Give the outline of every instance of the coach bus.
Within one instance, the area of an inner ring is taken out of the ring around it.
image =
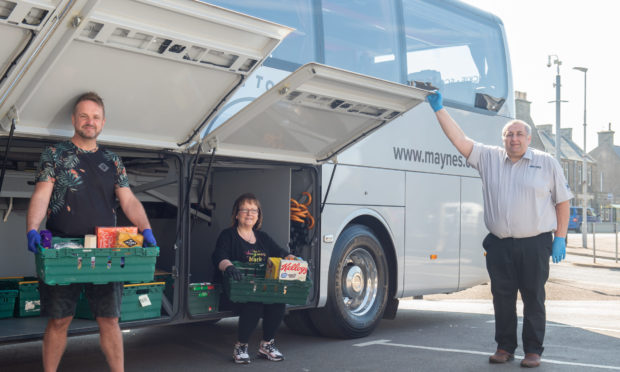
[[[308,262],[312,287],[305,305],[288,306],[285,323],[297,332],[344,338],[365,337],[381,320],[395,317],[400,298],[461,290],[488,281],[481,242],[485,234],[481,185],[477,173],[445,138],[425,98],[434,88],[443,91],[446,107],[473,140],[499,144],[501,126],[515,115],[510,62],[503,24],[497,17],[457,1],[405,0],[263,0],[172,1],[146,0],[14,0],[0,2],[0,143],[2,147],[2,178],[0,182],[0,277],[34,276],[34,256],[26,249],[25,218],[39,156],[44,147],[74,134],[70,119],[72,101],[82,92],[94,90],[106,101],[106,124],[98,141],[122,156],[134,192],[144,204],[160,248],[157,269],[169,274],[173,283],[162,300],[161,317],[121,322],[122,328],[216,320],[235,315],[223,298],[216,312],[190,308],[190,284],[214,281],[215,269],[210,257],[220,231],[230,225],[232,202],[242,192],[254,192],[262,202],[264,217],[263,230]],[[0,342],[41,338],[45,321],[37,316],[0,319]],[[315,223],[301,226],[291,221],[290,201],[307,202]],[[96,321],[75,318],[70,329],[71,335],[97,331]],[[118,226],[128,222],[119,210]]]

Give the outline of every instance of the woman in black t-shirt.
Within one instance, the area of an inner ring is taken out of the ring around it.
[[[247,193],[238,197],[233,205],[232,216],[232,226],[222,231],[218,237],[215,250],[213,254],[213,261],[222,272],[233,280],[239,280],[242,276],[231,262],[235,261],[258,263],[266,262],[268,257],[283,257],[287,259],[296,258],[286,250],[282,248],[267,234],[259,230],[262,224],[263,217],[260,203],[254,194]],[[282,361],[284,357],[275,346],[274,339],[275,333],[283,318],[285,310],[285,304],[265,304],[254,302],[236,304],[239,314],[238,339],[233,352],[234,362],[246,364],[250,362],[248,351],[248,342],[250,336],[257,326],[259,319],[263,317],[263,336],[257,354],[272,361]]]

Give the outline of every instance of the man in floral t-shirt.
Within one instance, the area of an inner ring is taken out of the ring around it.
[[[28,249],[36,254],[40,239],[38,230],[43,219],[47,217],[46,226],[54,236],[67,237],[82,237],[87,234],[94,234],[96,226],[116,226],[116,198],[126,216],[143,233],[145,245],[155,246],[156,242],[143,206],[130,189],[125,167],[117,155],[96,143],[105,123],[105,111],[103,101],[96,93],[89,92],[80,96],[76,101],[71,118],[75,131],[71,139],[46,148],[42,154],[36,179],[36,185],[29,206],[27,220]],[[42,315],[49,318],[43,341],[43,362],[45,371],[53,371],[57,369],[65,349],[68,329],[75,313],[76,305],[83,287],[99,326],[101,346],[111,371],[124,371],[124,361],[122,336],[118,322],[122,295],[122,283],[110,283],[102,285],[85,284],[51,285],[39,282]]]

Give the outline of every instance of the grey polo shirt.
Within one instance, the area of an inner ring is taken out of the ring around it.
[[[513,164],[509,158],[504,148],[475,143],[467,162],[480,172],[483,186],[484,216],[486,226],[489,231],[500,238],[512,237],[517,238],[531,237],[546,232],[556,231],[557,227],[555,205],[573,198],[561,168],[557,160],[547,153],[529,148],[521,159]]]

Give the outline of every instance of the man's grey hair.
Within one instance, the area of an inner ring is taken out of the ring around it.
[[[527,123],[521,120],[516,119],[510,121],[506,124],[505,125],[502,130],[502,136],[503,138],[508,128],[509,127],[513,124],[518,123],[522,124],[525,128],[526,130],[527,136],[531,136],[531,132],[532,132],[531,126]]]

